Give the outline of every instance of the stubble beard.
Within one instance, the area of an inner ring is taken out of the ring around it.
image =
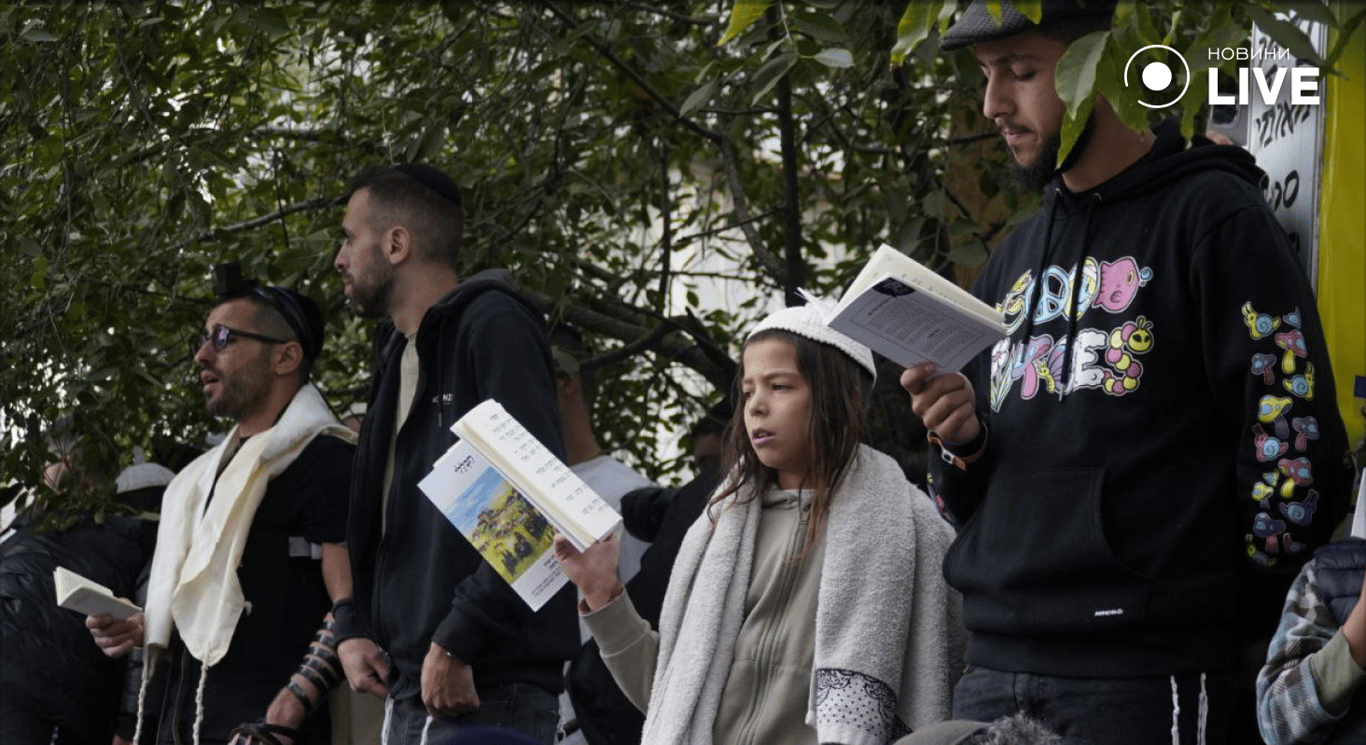
[[[261,358],[228,378],[215,372],[220,388],[218,395],[206,398],[206,409],[210,415],[240,421],[265,402],[270,390],[270,377],[267,365],[267,358],[264,352]]]
[[[1061,145],[1060,128],[1056,128],[1046,137],[1040,150],[1033,160],[1025,164],[1021,164],[1012,157],[1011,164],[1011,171],[1020,184],[1030,191],[1040,191],[1057,176],[1068,171],[1079,161],[1082,154],[1090,144],[1095,128],[1095,116],[1093,112],[1088,119],[1066,159],[1061,164],[1057,163]]]
[[[376,267],[373,276],[366,278],[354,276],[351,294],[349,301],[354,313],[361,318],[376,319],[388,317],[393,293],[393,267],[383,260],[377,249],[372,265]]]

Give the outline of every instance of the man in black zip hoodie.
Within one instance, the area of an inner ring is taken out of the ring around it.
[[[1230,742],[1252,722],[1235,723],[1240,655],[1263,653],[1290,580],[1346,511],[1345,437],[1313,293],[1257,186],[1262,174],[1247,152],[1198,140],[1189,149],[1172,121],[1142,135],[1125,128],[1103,97],[1069,160],[1054,168],[1063,106],[1054,89],[1054,68],[1071,40],[1107,27],[1114,4],[1046,0],[1038,27],[1006,3],[999,24],[976,2],[940,40],[946,50],[971,45],[986,78],[983,108],[1026,173],[1053,175],[1042,209],[995,249],[973,292],[1003,312],[1010,336],[960,373],[936,375],[931,365],[912,366],[901,377],[915,412],[932,432],[931,491],[962,528],[944,563],[947,578],[964,596],[970,667],[955,690],[954,717],[988,721],[1020,709],[1043,719],[1072,743]]]
[[[354,595],[336,604],[341,656],[352,687],[387,697],[386,743],[433,741],[476,724],[510,727],[551,743],[556,726],[563,665],[578,649],[573,592],[569,586],[534,614],[416,486],[456,438],[448,427],[481,401],[493,397],[555,454],[563,458],[552,365],[539,312],[517,293],[502,271],[485,272],[460,280],[455,268],[462,221],[457,187],[445,174],[430,166],[412,164],[363,172],[355,180],[343,224],[344,241],[334,260],[350,303],[360,316],[385,318],[375,338],[377,361],[354,470],[348,538],[354,581]]]

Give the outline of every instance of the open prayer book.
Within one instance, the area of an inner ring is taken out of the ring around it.
[[[564,535],[581,551],[613,532],[621,522],[621,516],[492,398],[473,408],[450,428],[461,438],[437,460],[431,472],[418,484],[425,494],[533,610],[538,609],[568,581],[554,558],[552,548],[555,531]]]
[[[114,596],[111,590],[79,574],[58,566],[54,571],[55,594],[57,603],[61,607],[77,611],[85,615],[94,615],[107,614],[118,620],[123,620],[142,611],[137,605]]]
[[[910,366],[925,361],[933,361],[940,371],[957,371],[982,351],[1007,336],[1006,326],[999,312],[952,282],[884,243],[868,262],[844,294],[827,322],[828,326],[849,336],[902,366]]]

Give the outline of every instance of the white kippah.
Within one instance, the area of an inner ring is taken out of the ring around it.
[[[848,336],[827,326],[828,313],[815,298],[802,291],[802,295],[808,299],[807,305],[784,308],[769,315],[750,331],[748,339],[762,331],[773,329],[784,330],[833,347],[846,354],[871,374],[876,380],[876,367],[871,349]]]
[[[150,487],[163,487],[169,484],[176,474],[169,469],[156,463],[137,463],[126,468],[118,476],[116,480],[117,493],[124,493]]]

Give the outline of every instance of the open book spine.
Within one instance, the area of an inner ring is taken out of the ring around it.
[[[450,428],[478,450],[521,494],[525,495],[546,518],[581,551],[614,531],[620,523],[620,516],[532,434],[509,414],[500,403],[490,399],[472,409]]]

